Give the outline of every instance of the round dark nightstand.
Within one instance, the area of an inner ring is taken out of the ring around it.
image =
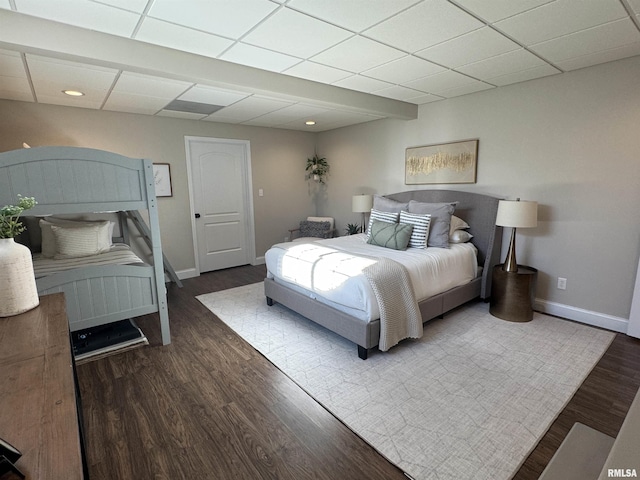
[[[503,270],[501,265],[494,266],[492,273],[492,279],[490,307],[490,313],[494,316],[506,320],[516,322],[527,322],[533,320],[533,307],[535,295],[538,269],[522,265],[518,265],[518,272],[507,272]]]

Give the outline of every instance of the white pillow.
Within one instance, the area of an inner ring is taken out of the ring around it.
[[[115,223],[110,221],[86,221],[63,219],[52,217],[48,217],[45,219],[40,219],[39,223],[41,230],[41,250],[42,256],[53,259],[58,251],[56,243],[56,238],[51,229],[52,225],[67,227],[100,226],[107,224],[109,228],[102,238],[99,239],[100,243],[100,249],[104,251],[109,250],[112,245],[112,239]]]
[[[452,215],[451,219],[449,236],[450,235],[451,237],[455,231],[463,229],[470,228],[470,227],[465,221],[458,217],[454,215]]]
[[[95,255],[109,250],[109,247],[104,248],[104,238],[108,235],[109,227],[108,222],[99,222],[92,225],[70,226],[51,225],[51,230],[55,238],[56,246],[56,253],[53,259],[59,259],[81,257]]]
[[[430,214],[414,214],[404,211],[400,211],[399,224],[405,224],[412,225],[413,229],[410,237],[408,246],[414,248],[427,248],[427,239],[429,232],[431,216]]]
[[[367,238],[369,238],[371,234],[371,227],[374,221],[380,221],[390,223],[398,223],[399,216],[399,212],[385,212],[372,209],[370,215],[370,217],[367,229]]]
[[[467,231],[463,230],[456,230],[450,237],[450,243],[463,243],[467,242],[473,238],[473,235],[469,234]]]

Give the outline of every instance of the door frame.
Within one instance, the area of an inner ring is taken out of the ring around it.
[[[252,182],[250,140],[245,140],[192,136],[185,136],[185,154],[187,170],[187,175],[189,195],[189,207],[191,220],[193,243],[193,250],[195,265],[195,273],[197,277],[201,274],[200,269],[199,254],[193,190],[193,183],[191,161],[190,142],[219,143],[235,144],[244,146],[245,152],[244,163],[242,167],[242,175],[245,187],[245,192],[244,199],[247,210],[245,217],[245,226],[246,242],[250,263],[256,266],[256,251],[255,242],[254,219],[253,189]]]

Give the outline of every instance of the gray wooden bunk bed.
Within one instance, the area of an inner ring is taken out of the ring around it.
[[[477,248],[479,275],[469,283],[452,289],[419,302],[420,313],[424,322],[437,317],[475,298],[489,300],[491,292],[491,279],[493,266],[499,263],[502,243],[502,228],[495,224],[499,199],[493,196],[468,192],[445,190],[416,190],[386,195],[387,198],[401,202],[417,201],[431,203],[458,202],[454,213],[470,225],[469,231],[473,236],[472,242]],[[358,356],[363,359],[367,358],[369,350],[378,345],[380,334],[380,320],[364,321],[333,308],[270,278],[264,280],[265,295],[270,306],[277,302],[295,311],[330,330],[355,343],[358,348]]]
[[[36,280],[39,295],[61,292],[65,293],[70,330],[75,331],[155,312],[159,312],[162,341],[165,345],[171,342],[165,283],[165,277],[152,161],[147,159],[133,159],[110,152],[86,148],[70,147],[40,147],[0,153],[0,205],[15,204],[18,194],[35,197],[38,203],[28,214],[36,216],[79,214],[98,212],[121,212],[120,217],[135,217],[134,225],[139,227],[139,211],[148,211],[149,228],[141,234],[149,246],[152,262],[126,265],[103,265],[85,266],[48,275]],[[129,235],[124,226],[120,240],[127,240]]]

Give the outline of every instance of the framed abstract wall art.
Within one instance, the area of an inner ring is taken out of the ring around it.
[[[437,184],[476,183],[478,145],[479,139],[471,139],[462,141],[413,147],[407,148],[405,156],[405,184],[409,185],[422,184]]]

